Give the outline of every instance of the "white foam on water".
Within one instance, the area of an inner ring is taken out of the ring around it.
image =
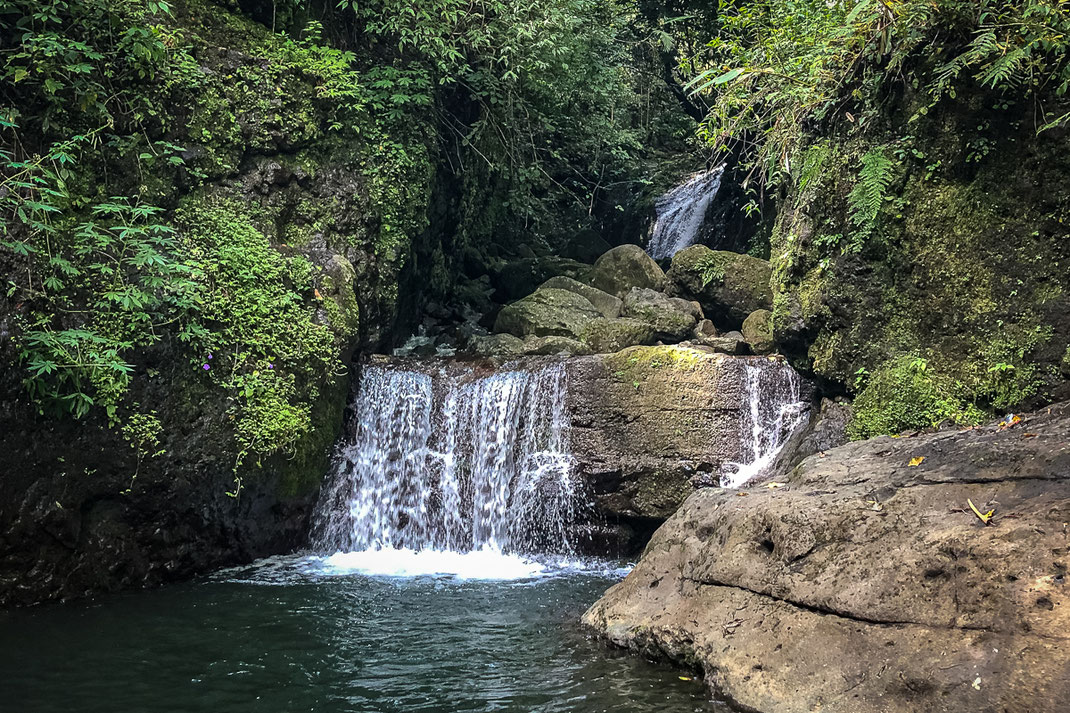
[[[392,549],[373,549],[355,552],[336,553],[323,560],[323,573],[329,575],[344,575],[359,574],[368,576],[397,577],[451,576],[458,579],[473,580],[515,580],[536,578],[550,573],[550,569],[541,562],[515,554],[507,554],[489,546],[481,549],[465,552],[432,550]]]

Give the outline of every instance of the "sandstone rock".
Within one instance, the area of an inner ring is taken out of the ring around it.
[[[588,281],[597,288],[614,295],[620,295],[635,287],[656,289],[661,289],[665,281],[665,274],[655,261],[646,254],[640,246],[628,244],[619,246],[607,252],[598,259],[591,270]]]
[[[631,346],[654,344],[655,339],[655,330],[649,323],[630,318],[621,318],[613,319],[599,318],[587,322],[580,335],[583,342],[587,344],[591,351],[595,353],[609,353],[616,352]]]
[[[539,289],[546,288],[561,289],[573,292],[587,299],[601,312],[604,317],[612,319],[621,316],[621,312],[623,303],[621,299],[594,287],[565,276],[558,276],[548,280],[541,285]]]
[[[762,308],[750,314],[744,322],[742,328],[742,333],[752,352],[756,354],[768,354],[774,350],[772,312]]]
[[[742,254],[712,250],[704,246],[696,245],[679,252],[673,258],[667,278],[671,293],[699,301],[710,318],[717,322],[739,325],[755,310],[772,309],[771,268],[769,262]]]
[[[480,335],[474,336],[469,340],[466,351],[474,355],[486,357],[498,357],[511,358],[525,353],[525,342],[512,334],[495,334],[491,335]]]
[[[528,355],[541,355],[545,356],[566,355],[584,355],[592,353],[590,349],[584,342],[566,337],[558,336],[549,336],[545,337],[529,337],[522,342],[522,353]]]
[[[1057,713],[1070,697],[1070,592],[1065,524],[1070,516],[1070,403],[1027,417],[1016,427],[942,432],[904,439],[880,438],[852,444],[806,459],[779,489],[759,486],[741,493],[713,488],[697,491],[655,535],[634,571],[588,611],[583,622],[617,644],[704,667],[711,685],[742,708],[767,713],[841,713],[1022,711]],[[982,512],[995,508],[996,518],[988,527],[969,509],[968,499]]]
[[[656,338],[679,342],[688,337],[696,326],[701,312],[692,302],[678,298],[671,298],[663,293],[647,288],[633,288],[625,296],[623,303],[623,314],[650,324],[654,329]]]
[[[601,314],[586,298],[566,290],[549,288],[537,290],[533,294],[503,308],[497,316],[494,331],[500,333],[508,333],[521,338],[529,336],[563,336],[573,338],[578,337],[592,320],[601,318]]]
[[[698,472],[719,472],[722,465],[739,459],[740,408],[744,402],[741,379],[728,358],[681,346],[632,347],[617,353],[578,358],[569,361],[569,407],[572,417],[571,441],[578,474],[587,482],[602,513],[638,532],[674,512],[692,491],[690,477]]]

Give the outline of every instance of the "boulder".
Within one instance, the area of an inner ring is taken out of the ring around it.
[[[548,280],[541,285],[539,289],[546,288],[561,289],[573,292],[586,298],[601,312],[604,317],[612,319],[621,316],[623,301],[617,297],[592,286],[565,276],[558,276]]]
[[[716,322],[739,327],[754,310],[772,310],[771,267],[770,262],[742,254],[713,250],[697,244],[674,255],[667,279],[669,293],[699,301],[708,316]]]
[[[719,694],[743,709],[765,713],[841,713],[1022,711],[1058,713],[1070,698],[1070,594],[1066,524],[1070,509],[1070,403],[1025,416],[1017,425],[856,442],[807,458],[775,488],[763,484],[743,491],[700,489],[657,531],[634,570],[585,614],[584,623],[617,645],[702,668]],[[969,504],[982,513],[995,512],[987,525]]]
[[[473,336],[469,339],[466,351],[471,354],[484,357],[497,357],[512,358],[525,353],[525,342],[512,334],[502,333],[504,334],[482,335]]]
[[[671,341],[678,342],[689,337],[700,319],[701,310],[692,302],[679,298],[672,298],[660,292],[647,288],[634,288],[625,295],[623,302],[623,314],[650,324],[654,329],[656,338]]]
[[[738,356],[746,355],[750,353],[749,347],[743,339],[733,335],[739,333],[731,333],[727,335],[707,337],[704,337],[694,342],[699,346],[709,350],[714,353],[724,354]]]
[[[570,356],[591,354],[591,350],[585,343],[571,338],[561,336],[529,337],[522,342],[522,353],[528,355],[541,355],[545,356],[566,355]]]
[[[631,346],[654,344],[656,340],[654,328],[649,324],[640,320],[629,318],[619,318],[615,319],[599,318],[588,322],[581,333],[581,337],[593,353],[614,353]]]
[[[529,296],[502,308],[496,319],[494,331],[500,333],[508,333],[521,338],[529,336],[559,336],[578,338],[592,320],[602,319],[601,313],[586,298],[566,290],[549,288],[538,290]]]
[[[752,352],[756,354],[769,354],[774,350],[772,314],[771,310],[761,309],[753,312],[745,320],[742,327],[742,333]]]
[[[592,268],[587,281],[597,288],[614,295],[622,295],[634,287],[662,290],[665,280],[665,273],[649,255],[639,246],[629,244],[616,247],[599,257]]]
[[[714,337],[718,335],[718,331],[712,321],[708,319],[703,319],[696,325],[692,335],[695,339],[700,340],[707,337]]]

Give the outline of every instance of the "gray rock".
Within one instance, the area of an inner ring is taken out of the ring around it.
[[[600,318],[588,322],[580,336],[593,353],[614,353],[631,346],[654,344],[656,340],[654,328],[649,324],[640,320],[629,318],[622,318],[612,319]]]
[[[692,335],[697,341],[707,337],[714,337],[718,336],[718,332],[712,321],[708,319],[701,319],[693,331]]]
[[[590,273],[588,281],[594,286],[613,295],[622,295],[634,287],[662,290],[665,280],[665,273],[649,255],[639,246],[630,244],[616,247],[602,255],[595,263]]]
[[[739,356],[750,354],[750,350],[747,344],[738,333],[732,333],[720,336],[705,337],[696,341],[696,344],[711,350],[711,352]]]
[[[773,313],[765,308],[751,313],[743,323],[742,333],[752,352],[756,354],[769,354],[774,350],[773,329]]]
[[[940,432],[908,438],[880,438],[846,445],[806,459],[777,489],[760,485],[740,492],[709,487],[695,492],[654,536],[634,570],[585,614],[584,623],[615,644],[717,672],[707,680],[741,709],[770,713],[842,713],[1022,711],[1060,713],[1070,698],[1070,648],[1066,643],[1070,620],[1065,524],[1070,504],[1070,403],[1029,415],[1015,427]],[[968,499],[982,512],[996,510],[989,527],[970,510]]]
[[[578,338],[592,321],[603,317],[589,300],[571,291],[549,288],[538,290],[529,296],[502,308],[496,319],[494,331],[500,333],[508,333],[521,338],[529,336],[559,336]]]
[[[713,250],[697,244],[674,255],[667,279],[670,293],[699,301],[709,317],[720,323],[739,325],[755,310],[772,308],[771,269],[770,262],[742,254]]]
[[[574,356],[590,354],[591,350],[584,342],[566,337],[558,336],[549,336],[545,337],[527,337],[522,344],[522,353],[528,355],[541,355],[545,356],[564,355]]]
[[[663,293],[647,288],[633,288],[624,297],[622,315],[638,319],[651,325],[654,329],[656,339],[678,342],[690,336],[698,321],[701,310],[692,302],[682,299],[669,297]]]
[[[592,286],[565,276],[558,276],[548,280],[541,285],[540,289],[546,288],[561,289],[573,292],[586,298],[601,312],[604,317],[612,319],[621,316],[623,301],[617,297]]]
[[[504,333],[491,335],[473,336],[469,341],[466,351],[474,355],[486,357],[497,357],[512,358],[525,353],[525,342],[514,335]]]

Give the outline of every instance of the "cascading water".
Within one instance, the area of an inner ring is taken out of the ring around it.
[[[655,206],[657,218],[647,250],[654,259],[670,258],[681,250],[694,244],[704,221],[707,210],[718,194],[721,184],[724,167],[719,167],[696,174],[684,183],[672,189],[657,200]]]
[[[752,358],[743,360],[743,379],[746,402],[741,410],[741,452],[744,460],[729,465],[721,480],[722,487],[735,488],[762,474],[768,468],[796,428],[802,424],[808,413],[809,403],[803,399],[801,378],[789,364],[777,359]]]
[[[421,553],[486,554],[572,553],[569,530],[577,515],[577,496],[568,441],[565,368],[558,363],[531,370],[520,369],[483,376],[443,368],[434,374],[373,365],[364,368],[354,407],[355,433],[341,451],[318,508],[314,530],[314,544],[320,551],[350,553],[348,563],[391,560],[394,566],[422,566],[413,560]],[[431,566],[443,567],[441,556]]]

